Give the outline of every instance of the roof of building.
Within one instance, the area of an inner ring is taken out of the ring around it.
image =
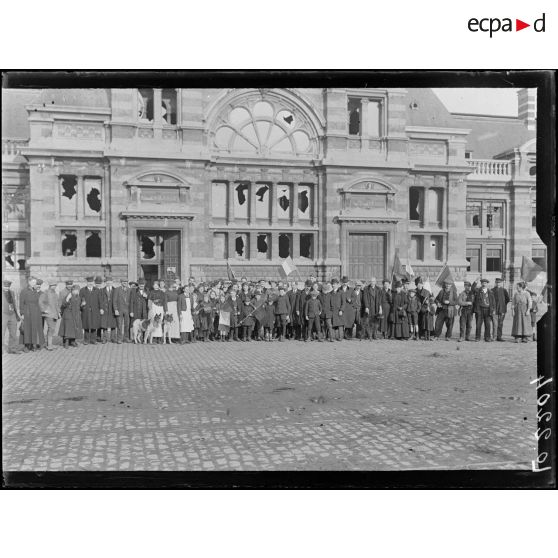
[[[29,131],[28,114],[24,106],[37,102],[40,94],[40,90],[28,89],[2,89],[2,137],[18,139],[29,139]]]

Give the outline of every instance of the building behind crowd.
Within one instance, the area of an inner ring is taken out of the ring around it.
[[[518,91],[518,118],[450,113],[431,89],[92,89],[2,90],[3,275],[21,286],[28,275],[83,281],[85,275],[122,277],[215,279],[226,276],[227,259],[238,277],[277,279],[281,261],[291,255],[303,278],[313,272],[320,280],[343,275],[356,279],[389,277],[395,253],[418,274],[434,279],[446,261],[456,279],[479,275],[517,280],[523,255],[544,264],[545,248],[535,231],[536,104],[533,90]]]

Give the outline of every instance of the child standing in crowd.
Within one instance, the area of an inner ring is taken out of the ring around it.
[[[237,292],[233,285],[230,289],[229,300],[226,308],[230,311],[230,317],[231,321],[230,323],[231,331],[229,335],[229,341],[239,341],[238,332],[241,310],[240,302],[237,297]]]
[[[255,322],[254,314],[255,306],[250,293],[248,284],[244,283],[240,297],[241,307],[242,337],[244,342],[250,342]]]
[[[216,309],[217,314],[218,318],[218,331],[221,341],[224,342],[230,331],[230,314],[228,322],[224,320],[225,316],[221,312],[229,312],[226,308],[226,299],[223,293],[219,298]]]
[[[209,298],[209,294],[205,293],[203,297],[202,301],[200,305],[200,322],[201,338],[203,342],[209,342],[209,337],[210,329],[212,325],[213,321],[213,307]]]
[[[418,327],[419,329],[418,319],[419,313],[421,306],[420,302],[416,295],[416,292],[414,288],[409,288],[408,309],[408,318],[410,330],[411,337],[416,341],[418,340]]]
[[[255,308],[254,311],[255,324],[256,340],[259,341],[263,340],[263,329],[262,320],[264,316],[265,312],[265,298],[262,293],[262,290],[260,286],[257,286],[255,292],[254,299],[253,299]]]
[[[432,295],[427,299],[426,306],[426,310],[424,314],[424,328],[425,340],[432,340],[431,336],[434,331],[435,323],[435,319],[437,311],[437,305],[435,297]]]
[[[264,340],[271,342],[273,339],[273,331],[275,320],[275,295],[270,294],[264,306],[264,313],[262,319],[262,325],[264,329]]]
[[[291,308],[289,299],[286,295],[286,292],[284,286],[279,287],[279,295],[275,303],[275,314],[278,320],[278,325],[281,329],[280,330],[279,341],[284,341],[286,336],[286,327],[289,320],[289,316],[291,312]]]
[[[532,340],[537,341],[536,335],[537,321],[537,314],[538,310],[537,297],[536,293],[530,291],[531,301],[531,307],[530,311],[531,321],[531,326],[533,331]]]
[[[320,322],[320,317],[322,310],[321,302],[318,299],[318,290],[312,290],[310,299],[305,302],[304,313],[308,326],[306,327],[308,328],[305,341],[307,342],[313,340],[313,332],[315,331],[319,342],[322,342]]]

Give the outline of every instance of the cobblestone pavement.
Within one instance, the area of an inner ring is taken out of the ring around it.
[[[293,342],[204,343],[182,346],[99,345],[3,357],[3,466],[6,471],[52,470],[362,470],[453,469],[528,469],[535,454],[535,388],[528,383],[535,377],[536,344],[390,341],[326,343]]]

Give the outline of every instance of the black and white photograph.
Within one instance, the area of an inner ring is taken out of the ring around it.
[[[538,84],[509,78],[489,86],[471,73],[445,87],[443,71],[430,82],[384,78],[303,80],[284,75],[284,85],[232,73],[204,83],[204,74],[137,73],[120,84],[91,84],[86,72],[41,87],[9,81],[2,88],[2,415],[2,467],[5,475],[23,473],[304,473],[309,480],[312,473],[501,472],[530,473],[550,467],[551,455],[540,454],[540,385],[553,309],[547,225],[541,226],[542,207],[556,199],[541,194],[542,152],[538,123],[550,121],[552,112],[538,114]]]

